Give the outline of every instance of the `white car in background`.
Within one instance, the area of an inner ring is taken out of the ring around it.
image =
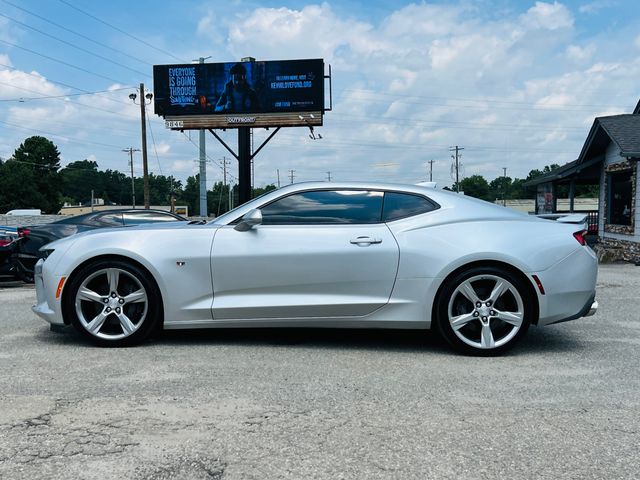
[[[436,329],[454,348],[466,353],[485,355],[502,353],[522,338],[531,324],[542,326],[595,314],[596,257],[584,240],[585,226],[540,219],[446,191],[418,186],[372,183],[302,183],[288,186],[257,198],[208,223],[161,224],[87,232],[53,242],[43,248],[46,258],[36,265],[37,304],[32,309],[51,324],[72,324],[87,338],[100,346],[125,346],[143,342],[156,328],[297,327]]]

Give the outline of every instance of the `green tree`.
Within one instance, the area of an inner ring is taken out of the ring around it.
[[[488,201],[492,201],[489,184],[483,176],[479,175],[471,175],[473,176],[467,177],[460,181],[460,186],[459,190],[466,195]],[[452,189],[456,190],[455,182]]]
[[[62,181],[62,195],[66,198],[70,199],[72,203],[84,203],[90,201],[91,197],[91,192],[93,189],[95,197],[102,197],[104,192],[104,177],[103,172],[99,172],[97,162],[88,160],[82,160],[80,161],[72,162],[64,167],[60,172],[60,176]]]
[[[489,189],[490,191],[489,195],[491,199],[496,200],[509,199],[512,187],[512,181],[510,177],[501,176],[496,178],[489,183]]]
[[[56,146],[48,139],[38,136],[34,136],[26,139],[15,151],[12,158],[3,163],[0,173],[0,209],[7,210],[14,208],[38,208],[47,213],[57,213],[61,205],[60,201],[62,189],[58,171],[60,167],[60,155]]]
[[[119,171],[107,169],[107,170],[101,173],[104,187],[101,196],[107,201],[113,202],[120,205],[131,205],[132,198],[131,191],[131,180],[129,176]]]
[[[194,216],[198,216],[200,211],[199,208],[199,174],[194,175],[187,178],[186,184],[184,190],[182,194],[182,198],[183,202],[187,204],[190,215]]]

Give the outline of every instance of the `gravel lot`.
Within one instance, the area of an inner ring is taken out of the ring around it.
[[[638,478],[640,426],[640,268],[630,265],[609,265],[600,268],[598,298],[601,308],[596,316],[545,328],[532,328],[524,342],[505,357],[481,359],[453,355],[434,335],[417,332],[325,331],[320,330],[168,332],[143,347],[115,350],[90,347],[73,332],[54,333],[29,310],[36,293],[29,287],[0,288],[0,478],[152,479],[463,478]]]

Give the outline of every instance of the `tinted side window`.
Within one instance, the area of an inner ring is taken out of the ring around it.
[[[262,208],[263,224],[341,224],[376,223],[381,222],[383,192],[347,190],[337,190],[335,191],[314,191],[295,194],[278,200]]]
[[[437,206],[430,201],[423,197],[416,195],[393,192],[386,192],[384,196],[384,204],[383,217],[384,221],[392,221],[398,219],[420,214],[435,210]]]
[[[156,212],[140,212],[135,212],[137,213],[129,212],[123,214],[124,224],[127,225],[134,225],[152,223],[159,222],[174,221],[179,220],[168,214],[164,214]]]
[[[121,227],[123,224],[122,219],[122,215],[119,213],[108,213],[110,214],[98,215],[93,218],[89,224],[97,225],[103,227]]]

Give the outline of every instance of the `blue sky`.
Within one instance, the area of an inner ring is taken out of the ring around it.
[[[640,6],[636,0],[597,0],[553,2],[486,0],[450,2],[357,2],[189,1],[93,2],[78,0],[0,0],[0,157],[8,158],[23,139],[31,135],[45,135],[60,147],[63,164],[86,158],[96,160],[100,167],[127,171],[127,158],[121,149],[140,146],[140,111],[127,97],[141,81],[152,90],[152,64],[188,62],[200,56],[211,56],[211,62],[231,61],[250,55],[262,60],[323,57],[333,67],[334,111],[326,113],[321,140],[310,140],[304,128],[283,129],[256,159],[256,185],[276,182],[276,171],[296,170],[297,181],[325,179],[329,170],[335,180],[383,180],[414,182],[426,179],[428,161],[434,159],[434,178],[442,185],[451,184],[449,145],[463,145],[464,175],[481,174],[492,180],[507,166],[507,175],[523,177],[532,169],[576,159],[594,116],[630,112],[640,97]],[[149,162],[152,171],[184,178],[197,172],[197,134],[189,136],[167,130],[150,106]],[[229,153],[208,135],[208,183],[221,180],[221,159]],[[265,130],[255,130],[255,143],[266,137]],[[234,132],[225,132],[224,139],[235,145]],[[141,172],[139,157],[135,169]]]

